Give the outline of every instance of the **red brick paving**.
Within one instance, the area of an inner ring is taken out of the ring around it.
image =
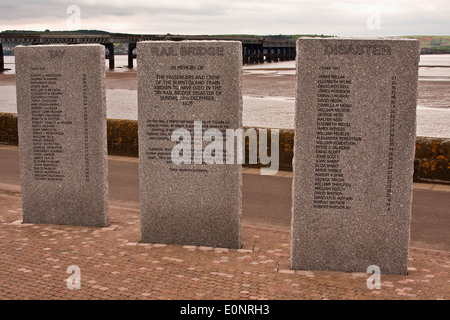
[[[111,228],[95,228],[51,225],[28,225],[15,222],[21,219],[21,200],[18,192],[0,191],[0,299],[190,299],[194,300],[211,299],[366,299],[450,299],[450,253],[412,248],[410,252],[409,272],[407,276],[381,275],[381,289],[369,290],[365,283],[370,274],[316,271],[290,271],[286,264],[289,258],[289,232],[245,226],[242,232],[245,247],[241,250],[215,249],[191,246],[157,245],[140,244],[139,215],[135,210],[114,207],[110,209]],[[65,272],[70,265],[78,265],[81,270],[81,290],[69,290],[65,280],[71,275]]]

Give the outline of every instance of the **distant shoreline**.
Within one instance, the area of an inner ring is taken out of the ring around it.
[[[271,63],[244,65],[243,70],[242,94],[244,103],[243,120],[246,126],[292,129],[294,124],[295,86],[295,62],[291,61]],[[450,138],[448,126],[450,122],[450,54],[447,59],[429,57],[419,72],[417,117],[418,125],[417,131],[419,136],[426,136]],[[130,69],[123,67],[112,71],[106,70],[106,80],[105,85],[109,118],[129,119],[137,117],[137,68]],[[13,113],[16,109],[15,75],[11,72],[8,74],[0,74],[0,108],[0,112],[6,112]],[[123,66],[126,60],[116,59],[116,65]],[[443,68],[431,67],[442,64]],[[12,63],[14,58],[8,58]]]

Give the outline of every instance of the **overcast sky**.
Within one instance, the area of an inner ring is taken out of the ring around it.
[[[46,30],[98,29],[113,32],[155,34],[269,34],[322,34],[342,36],[440,35],[450,35],[450,0],[424,0],[370,1],[346,0],[336,1],[314,0],[251,0],[247,1],[227,0],[136,0],[69,0],[0,0],[0,30]],[[77,5],[74,10],[69,5]]]

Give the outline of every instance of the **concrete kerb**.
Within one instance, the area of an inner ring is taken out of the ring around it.
[[[414,166],[414,182],[429,182],[443,184],[450,184],[450,138],[443,138],[417,137]],[[131,120],[109,119],[107,122],[107,136],[108,154],[113,155],[133,157],[138,157],[138,126],[137,121]],[[283,171],[292,171],[293,148],[294,138],[294,130],[286,129],[280,129],[279,136],[279,169]],[[16,114],[6,113],[0,113],[0,144],[13,145],[18,145],[17,117]],[[264,166],[258,160],[258,164],[244,164],[244,167],[255,168],[260,168]],[[246,154],[248,154],[248,140],[246,146]],[[268,129],[268,135],[270,138],[270,129]]]

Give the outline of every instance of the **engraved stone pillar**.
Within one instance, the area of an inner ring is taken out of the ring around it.
[[[20,46],[15,48],[18,122],[20,157],[20,171],[22,191],[23,223],[37,223],[104,227],[108,225],[108,196],[105,87],[105,51],[102,45],[38,45],[26,47]]]
[[[331,270],[355,272],[365,272],[369,266],[376,265],[386,274],[406,274],[407,268],[411,213],[413,166],[415,143],[415,127],[419,47],[418,40],[400,39],[336,39],[300,38],[297,42],[297,82],[293,195],[291,264],[293,269],[310,270]]]
[[[210,142],[206,142],[203,134],[215,132],[214,137],[226,138],[226,130],[242,128],[242,101],[241,92],[242,70],[242,47],[239,41],[150,41],[137,43],[138,73],[138,101],[140,181],[141,242],[240,248],[241,223],[242,169],[241,164],[225,162],[225,150],[215,149],[213,161],[207,147]],[[182,164],[174,162],[174,155],[184,157]],[[180,129],[184,137],[174,131]],[[223,164],[218,163],[222,158]]]

